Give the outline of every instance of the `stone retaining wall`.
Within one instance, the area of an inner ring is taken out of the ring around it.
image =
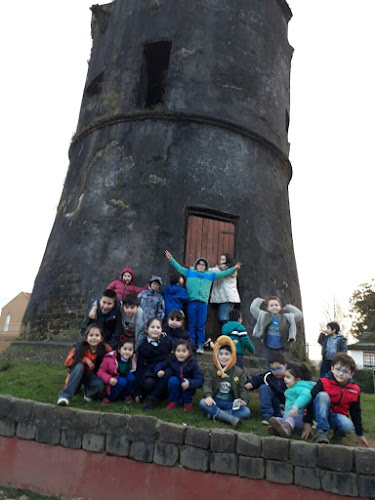
[[[288,485],[295,485],[337,494],[358,497],[375,498],[375,450],[334,445],[321,445],[273,437],[262,438],[255,435],[223,429],[202,429],[164,422],[152,416],[137,415],[131,416],[112,413],[102,413],[68,408],[0,395],[0,436],[15,437],[47,444],[129,458],[138,461],[171,467],[184,467],[192,470],[234,475]]]

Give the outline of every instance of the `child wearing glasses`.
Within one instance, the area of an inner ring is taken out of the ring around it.
[[[270,355],[269,364],[270,369],[267,372],[256,375],[249,379],[245,386],[249,390],[259,390],[260,408],[262,419],[262,424],[268,425],[270,417],[281,417],[281,412],[285,403],[285,395],[286,385],[284,380],[284,376],[286,367],[286,358],[284,354],[278,350],[274,350]]]
[[[361,415],[360,398],[360,389],[358,385],[353,382],[353,377],[356,366],[353,358],[343,352],[339,352],[333,359],[331,369],[324,377],[320,378],[312,391],[312,396],[313,400],[304,419],[305,423],[304,432],[302,437],[307,438],[311,431],[311,425],[314,417],[316,421],[317,432],[315,437],[317,443],[329,443],[329,430],[333,429],[332,443],[337,443],[341,442],[342,438],[351,432],[355,431],[361,444],[368,447],[368,443],[363,431]]]

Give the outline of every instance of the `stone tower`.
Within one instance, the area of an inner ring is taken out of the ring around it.
[[[70,164],[56,217],[23,324],[24,337],[35,338],[76,332],[87,306],[126,265],[135,270],[137,284],[144,284],[152,273],[161,274],[166,282],[172,270],[162,254],[167,247],[181,263],[188,265],[198,255],[211,257],[230,249],[243,264],[238,279],[244,317],[249,320],[249,304],[254,297],[277,294],[285,301],[300,305],[300,294],[292,241],[288,191],[292,170],[288,159],[289,89],[292,49],[287,40],[287,27],[292,13],[284,0],[116,0],[108,5],[92,7],[92,31],[93,45],[77,130],[70,147]]]

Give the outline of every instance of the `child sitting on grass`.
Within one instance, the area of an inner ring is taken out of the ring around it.
[[[236,309],[229,312],[229,321],[223,325],[221,331],[222,335],[228,335],[234,343],[236,348],[236,356],[237,358],[236,365],[243,369],[243,356],[246,349],[251,354],[255,353],[255,349],[247,333],[245,328],[242,324],[242,316],[239,310]]]
[[[282,417],[271,417],[269,420],[268,434],[273,435],[277,435],[283,437],[289,437],[294,430],[301,435],[304,426],[303,421],[304,410],[306,406],[311,400],[311,391],[315,384],[311,379],[311,371],[304,363],[300,364],[289,362],[285,371],[284,380],[287,387],[285,394],[285,411]]]
[[[333,429],[333,434],[332,443],[337,443],[341,442],[342,438],[355,430],[361,444],[368,448],[368,442],[364,434],[362,424],[360,400],[360,389],[358,385],[353,382],[353,377],[356,366],[353,358],[345,353],[340,352],[333,358],[331,369],[327,374],[318,381],[312,392],[313,404],[309,406],[307,414],[305,418],[305,426],[303,437],[307,438],[311,432],[313,416],[315,416],[317,431],[315,438],[317,443],[329,443],[329,430]]]
[[[204,396],[201,400],[199,406],[203,410],[214,420],[218,420],[229,423],[236,428],[239,424],[241,419],[250,417],[250,410],[247,406],[248,400],[248,393],[244,385],[243,370],[235,365],[236,361],[236,352],[235,347],[231,339],[226,336],[220,336],[217,340],[214,346],[213,359],[214,363],[208,366],[205,375],[205,379],[202,391]]]
[[[167,336],[162,336],[162,321],[156,318],[151,318],[146,325],[146,332],[147,336],[139,347],[137,357],[137,368],[134,394],[138,403],[144,396],[143,409],[145,411],[152,410],[154,405],[167,393],[168,383],[170,375],[170,369],[162,370],[158,369],[159,364],[165,362],[173,349],[173,341],[171,337]]]
[[[266,372],[255,375],[249,379],[245,386],[249,390],[259,390],[260,409],[262,417],[262,424],[269,425],[269,419],[272,417],[280,417],[285,403],[285,395],[286,385],[284,379],[286,364],[286,359],[283,353],[276,351],[271,354],[269,361],[270,370]]]
[[[105,355],[97,374],[100,379],[106,384],[106,396],[102,401],[105,405],[119,399],[130,403],[134,402],[130,396],[135,378],[134,372],[136,371],[136,362],[134,356],[134,343],[126,339],[120,342],[117,351],[111,351]]]
[[[184,411],[191,411],[193,396],[197,388],[202,387],[204,379],[201,371],[193,355],[193,349],[190,339],[188,340],[176,340],[174,348],[174,352],[168,361],[160,364],[156,369],[165,371],[168,367],[171,375],[168,382],[168,398],[170,402],[167,406],[167,410],[174,410],[182,399]]]
[[[100,325],[93,323],[87,327],[84,335],[84,339],[75,346],[70,352],[65,362],[65,366],[69,368],[70,372],[65,382],[65,387],[59,395],[57,404],[61,406],[68,406],[72,397],[77,393],[81,385],[83,385],[84,396],[84,400],[89,402],[94,397],[104,391],[104,383],[96,374],[103,359],[106,353],[110,351],[111,347],[103,342],[103,333]]]

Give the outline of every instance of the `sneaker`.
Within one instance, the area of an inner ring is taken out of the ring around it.
[[[269,425],[269,421],[266,419],[264,419],[260,422],[264,425],[268,425],[267,426]]]
[[[169,410],[174,410],[176,408],[176,404],[174,402],[170,402],[167,406],[166,409]]]
[[[126,395],[125,402],[129,404],[133,404],[134,402],[133,398],[129,395],[127,397]]]
[[[84,395],[84,401],[88,402],[92,402],[93,400],[93,398],[88,397]]]
[[[204,352],[203,346],[198,346],[196,352],[198,354],[203,354]]]
[[[329,439],[328,436],[329,432],[328,430],[324,430],[318,429],[316,435],[315,434],[315,439],[317,443],[322,443],[327,444],[329,443]]]
[[[107,398],[103,398],[102,400],[102,404],[107,405],[109,405],[110,404],[110,400]]]
[[[57,405],[62,406],[68,406],[69,404],[69,400],[65,398],[62,397],[58,399],[57,404]]]
[[[285,422],[281,422],[277,419],[275,417],[271,417],[269,420],[269,424],[275,429],[280,437],[286,437],[284,438],[290,437],[291,433],[291,425]]]
[[[184,411],[187,412],[192,411],[193,409],[193,404],[191,403],[185,403],[184,406]]]
[[[270,425],[268,425],[267,430],[268,435],[273,436],[279,436],[279,435],[276,429],[274,428]]]

